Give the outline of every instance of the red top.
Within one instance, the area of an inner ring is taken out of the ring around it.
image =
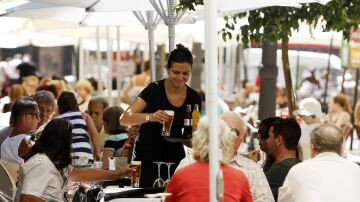
[[[209,202],[209,163],[203,163],[198,161],[177,171],[172,177],[165,191],[173,195],[166,197],[166,202]],[[223,172],[224,180],[224,198],[222,202],[252,202],[252,197],[248,181],[245,175],[239,170],[237,170],[226,165],[222,165],[221,168]]]

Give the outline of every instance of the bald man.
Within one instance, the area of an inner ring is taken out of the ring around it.
[[[314,129],[310,134],[311,152],[312,159],[297,164],[291,168],[282,186],[279,190],[278,202],[317,202],[321,201],[332,202],[344,201],[349,202],[355,202],[359,201],[360,183],[360,167],[347,159],[342,157],[344,146],[344,142],[343,131],[335,125],[327,124],[322,124]]]
[[[264,173],[261,168],[258,167],[255,162],[243,156],[235,153],[246,138],[247,134],[247,127],[244,121],[238,114],[234,112],[229,111],[222,114],[220,118],[225,121],[230,128],[237,133],[237,138],[235,138],[233,143],[234,149],[234,156],[232,160],[229,165],[235,168],[241,170],[245,174],[248,179],[250,185],[250,189],[253,197],[253,202],[273,202],[274,200],[270,187]],[[189,149],[185,158],[182,160],[177,168],[177,170],[190,164],[194,162],[192,155],[191,149]]]

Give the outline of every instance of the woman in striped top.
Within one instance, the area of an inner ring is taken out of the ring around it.
[[[68,120],[73,126],[72,133],[72,156],[80,158],[81,162],[94,159],[99,160],[101,159],[101,154],[99,144],[99,139],[97,131],[93,122],[90,116],[80,111],[74,94],[70,92],[64,91],[59,97],[57,102],[60,115],[56,118],[64,119]],[[93,144],[93,148],[91,147],[90,142]]]

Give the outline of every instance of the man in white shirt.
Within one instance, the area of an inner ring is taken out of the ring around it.
[[[343,143],[344,139],[342,130],[333,125],[327,124],[322,124],[314,129],[310,134],[311,146],[311,155],[313,159],[302,162],[292,167],[287,176],[282,187],[280,186],[278,200],[280,202],[318,202],[322,201],[331,202],[337,202],[341,201],[352,202],[358,202],[359,198],[358,194],[360,191],[360,167],[354,163],[349,161],[341,156],[343,149]]]
[[[322,120],[324,116],[321,109],[321,105],[319,101],[313,98],[306,98],[302,100],[301,99],[299,106],[299,110],[294,111],[294,115],[297,116],[301,116],[302,119],[305,124],[301,127],[301,132],[302,130],[301,137],[299,143],[301,147],[303,156],[303,160],[306,160],[311,158],[310,153],[310,134],[313,129],[321,124]]]
[[[240,155],[235,155],[229,165],[235,168],[240,170],[244,173],[248,180],[253,199],[254,202],[275,202],[269,185],[264,173],[260,167],[253,161],[247,158]],[[239,147],[244,141],[246,138],[247,131],[247,127],[245,123],[241,117],[237,113],[230,111],[226,111],[219,117],[224,120],[231,129],[237,133],[237,137],[234,141],[234,146],[236,152]],[[194,162],[191,151],[187,150],[186,157],[182,160],[177,168],[177,170]]]

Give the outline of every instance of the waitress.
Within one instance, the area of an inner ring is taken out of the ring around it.
[[[193,108],[195,104],[199,104],[201,111],[201,99],[197,92],[185,84],[190,78],[192,68],[193,60],[191,52],[179,43],[176,48],[170,53],[166,67],[168,78],[150,83],[139,95],[135,101],[123,114],[120,118],[121,125],[133,125],[142,124],[139,130],[139,134],[135,144],[133,159],[142,162],[141,169],[140,187],[152,187],[154,182],[158,176],[157,165],[153,162],[167,162],[176,163],[171,168],[171,177],[179,163],[185,156],[183,145],[182,143],[176,143],[167,141],[161,136],[162,130],[162,123],[166,121],[169,117],[163,110],[173,110],[175,113],[172,125],[171,132],[171,137],[181,137],[184,122],[184,118],[186,111],[186,105],[190,104]],[[167,173],[167,168],[163,165],[161,171],[161,177],[164,181],[168,178]]]

